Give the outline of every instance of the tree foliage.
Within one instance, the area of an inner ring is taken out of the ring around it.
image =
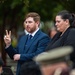
[[[63,8],[71,12],[75,13],[75,0],[59,0],[60,4],[64,7]]]

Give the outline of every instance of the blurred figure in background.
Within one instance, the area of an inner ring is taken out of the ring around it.
[[[1,58],[0,56],[0,75],[3,73],[3,67],[4,63],[2,59]]]
[[[13,75],[13,74],[12,70],[8,67],[5,67],[4,64],[3,60],[0,58],[0,75]]]
[[[53,38],[57,32],[56,27],[52,26],[54,27],[52,27],[49,29],[48,34],[50,37],[51,38]]]
[[[67,47],[62,47],[56,48],[47,52],[44,52],[35,57],[33,60],[37,61],[35,62],[39,64],[41,72],[42,72],[42,75],[69,75],[70,69],[71,71],[72,63],[70,60],[69,55],[73,52],[73,48],[69,46],[65,46]]]
[[[24,63],[21,67],[20,71],[20,75],[41,75],[41,72],[39,67],[38,64],[37,64],[34,62],[27,62],[29,63]]]
[[[28,34],[27,30],[25,28],[25,24],[24,27],[24,31],[20,34],[19,34],[18,39],[19,41],[21,37]]]

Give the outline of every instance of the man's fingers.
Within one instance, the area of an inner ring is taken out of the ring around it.
[[[6,30],[6,36],[10,36],[11,38],[11,31],[8,32],[8,30]]]
[[[8,36],[8,30],[6,30],[6,36]]]
[[[9,35],[11,38],[11,31],[9,31]]]

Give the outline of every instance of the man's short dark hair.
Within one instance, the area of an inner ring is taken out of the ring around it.
[[[38,65],[34,62],[28,62],[24,63],[21,67],[20,71],[20,75],[41,75],[41,72]]]
[[[38,13],[34,12],[32,12],[28,13],[25,17],[26,20],[28,17],[33,17],[33,18],[35,22],[39,21],[40,23],[40,15]]]

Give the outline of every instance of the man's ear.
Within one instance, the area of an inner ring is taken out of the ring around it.
[[[36,23],[39,28],[40,23],[38,20]]]

